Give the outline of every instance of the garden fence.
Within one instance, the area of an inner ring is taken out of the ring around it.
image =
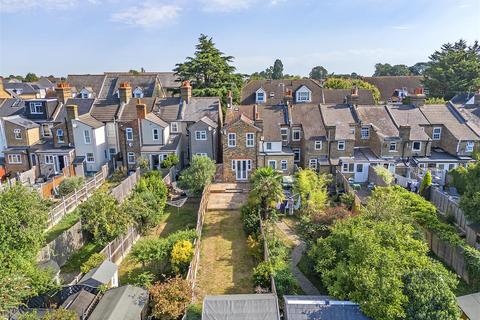
[[[190,264],[187,275],[186,279],[190,282],[192,291],[192,300],[196,299],[195,298],[195,290],[196,278],[200,259],[200,255],[201,247],[200,249],[202,231],[204,220],[205,214],[207,210],[208,206],[208,202],[210,194],[210,189],[211,185],[209,184],[204,187],[199,207],[197,216],[196,233],[196,238],[194,244],[195,249],[194,252],[194,256]]]
[[[125,179],[117,186],[111,190],[111,194],[116,198],[118,202],[123,202],[123,201],[130,193],[140,179],[141,174],[140,173],[140,168],[137,168],[136,171],[129,176]]]
[[[55,225],[68,213],[72,211],[82,202],[89,198],[93,192],[101,186],[104,182],[108,175],[108,165],[104,165],[100,171],[96,173],[93,177],[85,181],[85,184],[81,188],[76,190],[72,193],[62,198],[62,200],[51,209],[48,214],[47,226],[47,230]]]
[[[137,231],[135,227],[131,226],[128,230],[126,234],[118,237],[109,243],[105,248],[100,251],[100,253],[105,255],[106,259],[118,265],[122,262],[125,257],[129,252],[135,242],[139,239],[140,235],[138,231]]]
[[[265,262],[268,262],[270,258],[270,254],[268,246],[268,243],[264,227],[262,221],[261,217],[259,215],[260,230],[263,243],[264,259]],[[277,294],[275,282],[273,275],[270,275],[271,287],[271,292],[276,295]]]

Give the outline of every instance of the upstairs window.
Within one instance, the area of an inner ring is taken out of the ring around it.
[[[159,131],[158,129],[153,129],[152,132],[153,141],[154,140],[156,141],[159,140]]]
[[[228,136],[228,147],[236,147],[236,134],[234,133],[229,133]]]
[[[345,141],[338,141],[337,145],[337,149],[340,151],[344,151],[345,149]]]
[[[30,113],[33,114],[42,114],[42,102],[30,102]]]
[[[294,162],[298,163],[299,161],[300,163],[300,159],[301,153],[300,149],[293,149],[294,157]]]
[[[247,133],[246,136],[246,147],[254,147],[255,141],[255,134],[253,133]]]
[[[300,102],[309,102],[311,100],[310,97],[310,92],[304,91],[302,91],[297,93],[297,101]]]
[[[361,139],[369,139],[370,135],[370,131],[369,127],[362,127],[361,130]]]
[[[295,141],[300,141],[301,139],[301,133],[300,129],[296,128],[294,128],[292,132],[293,134],[292,140]]]
[[[288,143],[288,128],[281,128],[281,136],[282,142],[287,143]]]
[[[412,145],[412,151],[420,151],[421,149],[421,142],[419,141],[414,141]]]
[[[470,141],[471,142],[467,142],[466,145],[466,152],[473,152],[474,148],[474,142]]]
[[[271,142],[267,142],[266,145],[266,150],[271,150],[272,148],[272,143]]]
[[[397,146],[396,142],[390,142],[389,147],[389,152],[395,152],[397,150]]]
[[[64,143],[64,133],[63,129],[57,129],[57,142],[60,143]]]
[[[320,140],[316,140],[315,143],[315,150],[321,150],[322,148],[322,141]]]
[[[86,162],[89,163],[94,163],[95,161],[94,154],[92,153],[86,153]]]
[[[13,130],[14,132],[14,136],[16,140],[21,140],[22,138],[22,136],[21,129],[17,129],[19,128]]]
[[[442,129],[441,127],[434,127],[433,130],[433,140],[439,140],[441,139],[441,135]]]
[[[52,135],[50,127],[48,124],[42,124],[41,129],[42,127],[42,132],[43,136],[48,137],[50,137]]]
[[[126,140],[129,141],[133,141],[133,129],[131,128],[126,128]]]
[[[178,131],[178,123],[176,122],[172,122],[170,126],[171,132],[173,133],[177,133]]]
[[[281,160],[281,169],[282,171],[286,171],[288,168],[288,161],[286,160]]]
[[[196,140],[207,140],[207,136],[206,131],[197,131],[196,130],[195,135]]]
[[[266,94],[264,90],[260,89],[256,91],[256,102],[259,103],[265,103],[266,99]]]
[[[133,96],[136,98],[143,98],[144,96],[143,90],[141,88],[137,87],[133,92]]]
[[[90,144],[91,142],[91,138],[90,131],[88,130],[84,130],[84,140],[85,144]]]
[[[312,169],[316,170],[317,168],[317,163],[318,163],[317,159],[310,159],[309,162],[309,168]]]

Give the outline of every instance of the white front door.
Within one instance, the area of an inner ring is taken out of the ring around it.
[[[368,179],[368,163],[356,163],[355,166],[355,174],[354,181],[359,183],[366,182]]]
[[[247,161],[249,160],[236,160],[236,180],[247,180]]]

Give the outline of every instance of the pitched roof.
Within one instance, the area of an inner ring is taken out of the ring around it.
[[[154,97],[158,95],[159,81],[156,73],[142,73],[138,74],[106,72],[105,74],[106,78],[100,95],[99,97],[102,99],[112,99],[116,98],[115,94],[118,90],[120,84],[126,82],[130,84],[133,92],[137,87],[141,88],[144,95],[144,97]]]
[[[357,106],[356,109],[357,113],[362,124],[369,124],[374,127],[376,132],[385,137],[399,137],[399,133],[398,129],[395,125],[390,116],[385,106]]]
[[[333,300],[329,297],[325,296],[284,296],[285,306],[285,311],[286,319],[291,320],[315,320],[319,319],[338,320],[367,320],[370,319],[362,313],[358,304],[348,301],[341,301]]]
[[[92,108],[95,101],[95,99],[85,99],[75,98],[71,98],[66,100],[66,102],[62,107],[56,116],[53,120],[56,121],[62,121],[66,118],[67,114],[65,106],[68,105],[77,105],[78,109],[78,113],[79,115],[83,115],[90,112]]]
[[[206,296],[203,302],[202,315],[202,320],[215,320],[220,319],[239,320],[243,319],[256,320],[280,320],[277,297],[273,294],[234,294],[232,295]]]
[[[84,74],[82,75],[68,75],[66,81],[72,88],[72,91],[79,93],[83,88],[91,88],[94,93],[95,93],[95,97],[99,97],[101,89],[105,79],[105,74],[97,74],[93,75],[89,74]]]
[[[24,101],[20,99],[14,98],[6,98],[8,99],[3,99],[3,103],[0,102],[0,116],[3,117],[13,115],[18,115],[23,114],[25,105]]]
[[[255,105],[236,105],[231,108],[227,108],[226,114],[225,117],[225,124],[228,124],[238,119],[238,115],[241,114],[248,118],[248,119],[253,120],[254,118],[255,109]],[[256,106],[259,108],[261,107]]]
[[[466,105],[454,105],[454,107],[462,116],[466,121],[467,125],[478,135],[480,136],[480,105],[468,104]]]
[[[411,126],[410,135],[410,140],[420,140],[424,141],[430,139],[428,135],[424,132],[424,125],[430,124],[418,107],[410,105],[387,105],[387,109],[397,127],[402,126]]]
[[[155,98],[144,98],[140,99],[132,98],[131,100],[120,109],[119,116],[119,120],[122,121],[130,121],[136,119],[137,119],[137,106],[139,102],[139,100],[141,104],[145,104],[146,106],[147,113],[151,112],[155,103]]]
[[[93,311],[88,320],[137,320],[142,319],[142,315],[144,308],[146,308],[148,301],[148,291],[142,288],[130,285],[114,288],[113,288],[105,292],[102,298]]]
[[[250,81],[243,87],[241,95],[241,104],[252,104],[256,103],[256,91],[261,88],[266,92],[266,105],[275,105],[283,102],[284,96],[287,89],[292,91],[293,98],[295,96],[295,92],[304,85],[312,92],[311,100],[312,99],[311,103],[321,103],[321,88],[319,83],[311,79],[302,79],[298,80],[254,80]],[[273,98],[271,95],[273,92]]]
[[[83,289],[78,292],[70,296],[62,303],[61,307],[73,311],[78,315],[79,319],[83,319],[85,313],[95,299],[95,295]]]
[[[322,117],[326,126],[335,126],[335,140],[355,140],[355,135],[350,125],[356,123],[355,117],[350,106],[346,104],[337,104],[333,105],[321,105],[321,109]]]
[[[471,294],[458,297],[457,298],[457,302],[461,309],[469,319],[478,319],[478,315],[480,314],[480,292],[479,292]]]
[[[326,135],[325,125],[324,125],[320,110],[320,106],[311,104],[299,104],[293,106],[290,110],[292,117],[293,124],[302,126],[304,138],[308,140],[313,139],[317,139],[321,137],[325,137]]]
[[[444,125],[452,134],[456,138],[460,140],[479,140],[479,137],[467,126],[465,122],[457,112],[455,112],[453,108],[448,105],[442,104],[444,105],[425,105],[420,107],[420,109],[423,113],[429,122],[433,125]]]
[[[259,110],[260,116],[263,121],[263,136],[266,141],[281,141],[281,125],[285,125],[288,124],[288,112],[286,106],[259,106]]]
[[[209,118],[210,117],[205,116],[203,117],[199,120],[199,121],[203,122],[210,126],[210,127],[217,128],[218,126],[218,124]]]
[[[145,118],[145,119],[158,125],[165,128],[166,127],[168,127],[168,123],[167,123],[159,117],[153,113],[148,113]]]
[[[105,122],[113,121],[115,118],[120,107],[118,101],[106,100],[97,100],[94,104],[91,110],[90,114],[95,118],[100,121]]]
[[[4,120],[25,128],[27,129],[40,127],[39,126],[37,123],[36,123],[28,119],[22,117],[18,115],[12,115],[14,116],[5,117]]]
[[[181,84],[179,80],[178,76],[176,76],[174,72],[158,72],[156,73],[160,81],[163,88],[179,88]]]
[[[118,266],[112,262],[105,260],[101,265],[91,270],[80,279],[79,284],[84,284],[95,287],[99,287],[101,285],[109,283],[114,275],[118,270]]]
[[[151,145],[143,145],[141,148],[141,152],[158,152],[175,151],[177,148],[180,141],[182,135],[180,134],[170,134],[168,141],[163,145],[157,145],[159,144]]]
[[[93,117],[89,114],[85,114],[78,117],[77,121],[79,121],[86,125],[92,127],[90,128],[96,129],[104,126],[104,123],[99,121]]]
[[[218,122],[220,107],[220,100],[216,97],[191,97],[189,104],[181,104],[181,97],[168,97],[170,98],[159,99],[156,103],[154,111],[156,113],[164,120],[168,122],[177,121],[185,121],[196,122],[206,116],[215,122]]]
[[[323,88],[322,91],[323,98],[321,103],[326,104],[341,104],[346,102],[346,97],[351,93],[351,89],[329,89]],[[358,105],[370,105],[374,104],[373,94],[370,90],[364,89],[358,89]]]
[[[388,101],[393,95],[395,90],[405,88],[407,89],[408,93],[413,94],[415,88],[424,87],[421,81],[423,78],[423,76],[380,76],[376,77],[363,77],[362,79],[367,82],[375,86],[379,89],[380,93],[380,101]]]

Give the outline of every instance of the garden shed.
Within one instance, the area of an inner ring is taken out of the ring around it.
[[[280,320],[277,296],[273,294],[237,294],[235,295],[206,296],[203,303],[202,320],[239,320],[243,319],[256,320]]]

